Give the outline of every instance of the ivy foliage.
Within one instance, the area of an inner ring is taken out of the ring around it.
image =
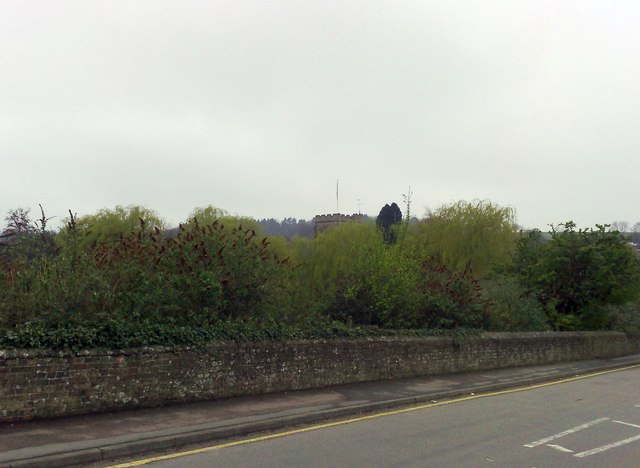
[[[0,328],[0,349],[17,348],[37,348],[78,350],[95,348],[122,349],[146,346],[185,346],[202,347],[212,342],[219,341],[253,342],[266,341],[317,340],[324,339],[440,336],[460,340],[479,334],[480,330],[474,329],[439,330],[415,329],[390,329],[349,325],[339,321],[317,318],[293,326],[274,321],[238,320],[227,320],[207,325],[199,326],[194,324],[180,325],[147,321],[136,322],[121,318],[112,317],[98,322],[75,323],[63,322],[52,328],[39,320],[30,321],[11,328]]]

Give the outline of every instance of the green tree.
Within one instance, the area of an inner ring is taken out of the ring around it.
[[[56,250],[54,242],[55,233],[47,229],[47,224],[50,219],[45,216],[42,206],[40,206],[41,214],[41,218],[34,221],[30,218],[30,210],[21,208],[10,210],[5,219],[7,224],[5,229],[0,232],[0,263],[30,262],[42,256],[51,256],[55,254]]]
[[[36,226],[30,217],[30,209],[19,208],[10,210],[5,218],[7,224],[4,232],[16,235],[21,234],[30,234],[36,232]]]
[[[333,319],[365,325],[374,325],[392,327],[415,327],[418,322],[420,288],[417,263],[396,246],[388,247],[381,241],[378,228],[371,223],[346,222],[321,234],[312,241],[297,240],[293,246],[295,263],[299,264],[298,273],[300,285],[297,289],[299,293],[307,295],[307,305],[318,313],[329,315]]]
[[[161,230],[165,228],[165,223],[155,211],[141,206],[131,205],[126,207],[117,206],[113,209],[102,209],[95,214],[80,216],[82,217],[72,216],[77,236],[78,248],[82,250],[95,245],[108,243],[115,244],[123,234],[142,232],[152,233],[156,228]],[[69,223],[60,231],[57,237],[58,245],[69,246],[70,236]]]
[[[233,228],[252,229],[257,232],[261,231],[259,224],[255,219],[248,217],[232,215],[225,210],[209,204],[208,206],[195,208],[184,225],[191,224],[195,218],[200,225],[209,225],[216,222],[220,223],[229,228]]]
[[[483,278],[496,268],[506,265],[511,261],[515,246],[516,234],[515,214],[511,208],[499,206],[488,201],[460,201],[452,204],[443,206],[425,220],[410,227],[408,240],[410,249],[427,258],[431,257],[453,271],[470,273],[476,278]]]
[[[211,224],[224,218],[228,218],[230,215],[226,210],[216,207],[212,205],[209,205],[205,207],[198,207],[193,210],[189,216],[187,223],[196,218],[200,224],[205,225]]]
[[[640,247],[640,222],[637,222],[633,225],[632,230],[631,239],[636,245],[636,246]]]
[[[623,235],[617,231],[607,231],[607,225],[596,225],[595,229],[576,229],[576,224],[570,221],[552,227],[551,240],[545,242],[538,232],[529,233],[520,240],[514,266],[521,282],[538,295],[540,302],[545,306],[556,329],[600,329],[608,327],[609,319],[605,305],[620,304],[639,298],[640,292],[640,259]]]
[[[383,232],[384,239],[387,244],[394,244],[398,234],[394,231],[394,227],[398,225],[402,222],[402,212],[395,202],[390,205],[386,203],[382,209],[381,209],[375,223]]]

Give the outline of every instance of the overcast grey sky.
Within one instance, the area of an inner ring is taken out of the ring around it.
[[[247,217],[307,218],[336,211],[336,179],[340,180],[340,212],[377,214],[384,203],[399,202],[411,185],[415,215],[456,200],[486,199],[514,208],[523,227],[542,227],[572,219],[583,226],[618,220],[640,222],[640,2],[607,0],[457,1],[276,1],[272,0],[190,1],[7,1],[0,2],[0,215],[15,207],[31,207],[35,215],[41,202],[57,226],[69,208],[81,215],[117,205],[143,204],[174,224],[184,220],[193,208],[210,204]]]

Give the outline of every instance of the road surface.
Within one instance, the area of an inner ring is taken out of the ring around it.
[[[151,467],[201,467],[205,466],[244,467],[327,467],[350,466],[382,467],[391,466],[422,467],[600,467],[607,466],[638,468],[640,464],[640,367],[554,384],[546,384],[519,391],[510,390],[491,395],[475,395],[445,403],[441,402],[341,422],[318,425],[267,436],[264,440],[254,438],[206,448],[184,455],[172,454],[165,460],[150,458],[139,462]]]

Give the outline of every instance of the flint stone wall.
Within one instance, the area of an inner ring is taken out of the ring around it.
[[[640,351],[638,343],[617,332],[562,332],[558,333],[489,333],[463,339],[431,338],[345,339],[290,342],[233,343],[228,342],[215,343],[204,349],[169,347],[154,347],[126,350],[67,352],[40,350],[0,350],[0,423],[4,422],[73,415],[246,395],[326,387],[350,383],[545,364],[558,362],[622,356]]]

